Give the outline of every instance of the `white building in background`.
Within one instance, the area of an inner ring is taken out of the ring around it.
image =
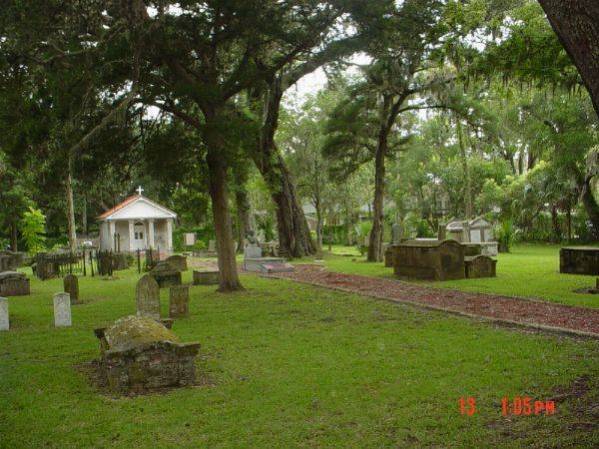
[[[136,194],[129,197],[119,204],[98,217],[100,232],[100,249],[104,250],[123,251],[123,252],[149,249],[159,249],[163,251],[172,251],[173,247],[172,240],[173,225],[177,217],[175,213],[142,195],[143,189],[139,187]]]

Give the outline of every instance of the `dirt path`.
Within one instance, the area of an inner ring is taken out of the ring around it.
[[[394,301],[414,304],[420,306],[509,323],[544,329],[577,333],[599,338],[599,310],[557,304],[546,301],[529,300],[510,297],[466,292],[423,286],[395,280],[330,272],[321,267],[312,265],[297,265],[295,272],[274,274],[269,277],[289,279],[310,284]]]

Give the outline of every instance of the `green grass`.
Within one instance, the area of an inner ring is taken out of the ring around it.
[[[145,396],[116,398],[98,392],[76,367],[97,357],[100,351],[93,330],[135,310],[134,290],[137,274],[131,271],[119,273],[120,280],[80,279],[82,305],[73,306],[73,327],[57,329],[52,326],[52,293],[61,290],[61,280],[32,281],[32,296],[9,298],[12,330],[0,333],[0,448],[292,448],[505,447],[597,447],[599,436],[580,423],[591,421],[589,401],[597,401],[599,370],[599,342],[528,333],[497,327],[463,318],[284,281],[242,276],[248,291],[227,295],[215,293],[213,287],[192,287],[190,317],[176,321],[173,330],[185,341],[198,341],[203,346],[197,366],[205,385]],[[544,400],[583,375],[591,378],[591,396],[559,403],[557,415],[501,418],[499,402],[503,396],[525,395]],[[460,396],[474,396],[479,410],[473,417],[459,415],[457,401]],[[167,309],[167,290],[162,291],[163,316]]]
[[[465,291],[486,293],[540,299],[571,305],[595,308],[599,308],[599,295],[577,293],[573,290],[594,286],[595,277],[559,273],[559,246],[545,245],[516,245],[509,254],[498,254],[497,278],[469,279],[439,282],[420,282],[424,284],[444,288],[451,288]],[[384,267],[382,263],[368,263],[351,247],[333,247],[333,253],[326,256],[325,263],[327,268],[334,271],[371,276],[394,278],[392,269]],[[354,256],[342,256],[338,254],[351,254]]]

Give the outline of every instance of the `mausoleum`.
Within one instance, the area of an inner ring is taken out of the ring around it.
[[[122,252],[160,248],[161,251],[172,251],[172,235],[174,222],[177,217],[176,213],[142,195],[143,189],[139,187],[136,194],[129,197],[119,204],[98,217],[100,224],[100,249]]]

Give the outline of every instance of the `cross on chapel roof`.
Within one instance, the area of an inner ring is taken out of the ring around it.
[[[138,188],[136,190],[139,196],[141,196],[144,190],[141,186],[138,186]]]

